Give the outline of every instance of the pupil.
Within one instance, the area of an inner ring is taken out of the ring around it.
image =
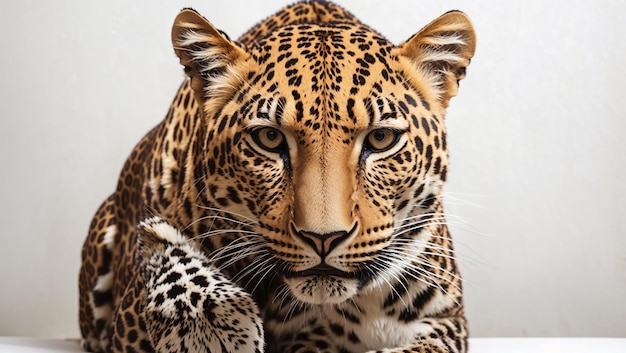
[[[378,131],[374,134],[374,138],[379,142],[384,140],[386,136],[386,133],[383,131]]]
[[[269,130],[266,134],[267,139],[271,141],[272,141],[276,140],[278,136],[276,131]]]

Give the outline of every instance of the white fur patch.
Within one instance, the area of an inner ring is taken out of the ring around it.
[[[104,243],[107,248],[107,249],[112,250],[114,241],[115,235],[117,232],[117,227],[116,225],[112,225],[108,227],[107,228],[107,229],[104,236]]]
[[[162,169],[163,171],[160,183],[163,187],[167,189],[172,185],[172,181],[171,174],[173,169],[176,169],[177,165],[176,160],[169,155],[163,153],[161,157]]]
[[[157,237],[166,241],[173,244],[183,244],[187,243],[187,239],[175,228],[159,217],[153,217],[140,222],[140,226],[147,229],[151,229]]]
[[[105,274],[98,276],[96,283],[94,287],[94,290],[102,292],[104,292],[111,289],[112,288],[113,280],[113,272],[109,272]]]

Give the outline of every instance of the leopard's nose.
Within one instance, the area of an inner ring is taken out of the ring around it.
[[[294,235],[305,243],[311,246],[321,258],[323,260],[331,251],[348,238],[350,237],[356,228],[356,224],[350,231],[338,231],[322,234],[314,232],[302,230],[297,230],[292,223],[292,232]]]

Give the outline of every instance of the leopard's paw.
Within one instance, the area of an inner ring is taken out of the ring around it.
[[[222,275],[218,269],[211,265],[206,256],[198,250],[176,229],[160,218],[152,218],[141,223],[139,229],[139,250],[147,292],[143,311],[148,333],[157,352],[263,352],[264,338],[262,323],[257,305],[249,294]]]

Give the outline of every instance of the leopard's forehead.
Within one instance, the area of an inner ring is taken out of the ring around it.
[[[398,69],[398,57],[393,53],[394,45],[375,31],[362,24],[306,24],[279,28],[249,48],[251,63],[245,78],[248,86],[245,90],[248,100],[257,106],[250,111],[254,117],[267,116],[279,125],[296,129],[320,127],[320,123],[345,132],[371,127],[374,114],[396,117],[397,103],[403,100],[409,86]],[[410,101],[422,99],[416,93]]]
[[[385,75],[389,73],[382,70],[373,73],[371,69],[374,64],[385,64],[393,47],[391,43],[367,27],[350,24],[307,24],[296,26],[288,26],[280,28],[264,39],[256,43],[251,52],[257,65],[267,67],[269,72],[273,71],[283,73],[284,77],[275,76],[276,82],[286,84],[290,86],[309,90],[313,92],[325,91],[338,92],[347,84],[355,87],[348,93],[355,94],[368,81],[372,81],[371,75]],[[307,75],[313,78],[309,81],[305,81]]]
[[[272,47],[278,46],[282,52],[298,52],[307,53],[313,49],[320,50],[331,49],[332,52],[323,51],[318,54],[324,55],[330,53],[335,53],[340,54],[349,51],[370,51],[373,46],[382,47],[393,46],[388,40],[370,28],[364,25],[358,25],[351,23],[313,23],[309,24],[292,25],[281,27],[271,32],[267,36],[256,41],[253,46],[265,51],[271,50]],[[284,43],[296,42],[297,46],[284,46]]]

